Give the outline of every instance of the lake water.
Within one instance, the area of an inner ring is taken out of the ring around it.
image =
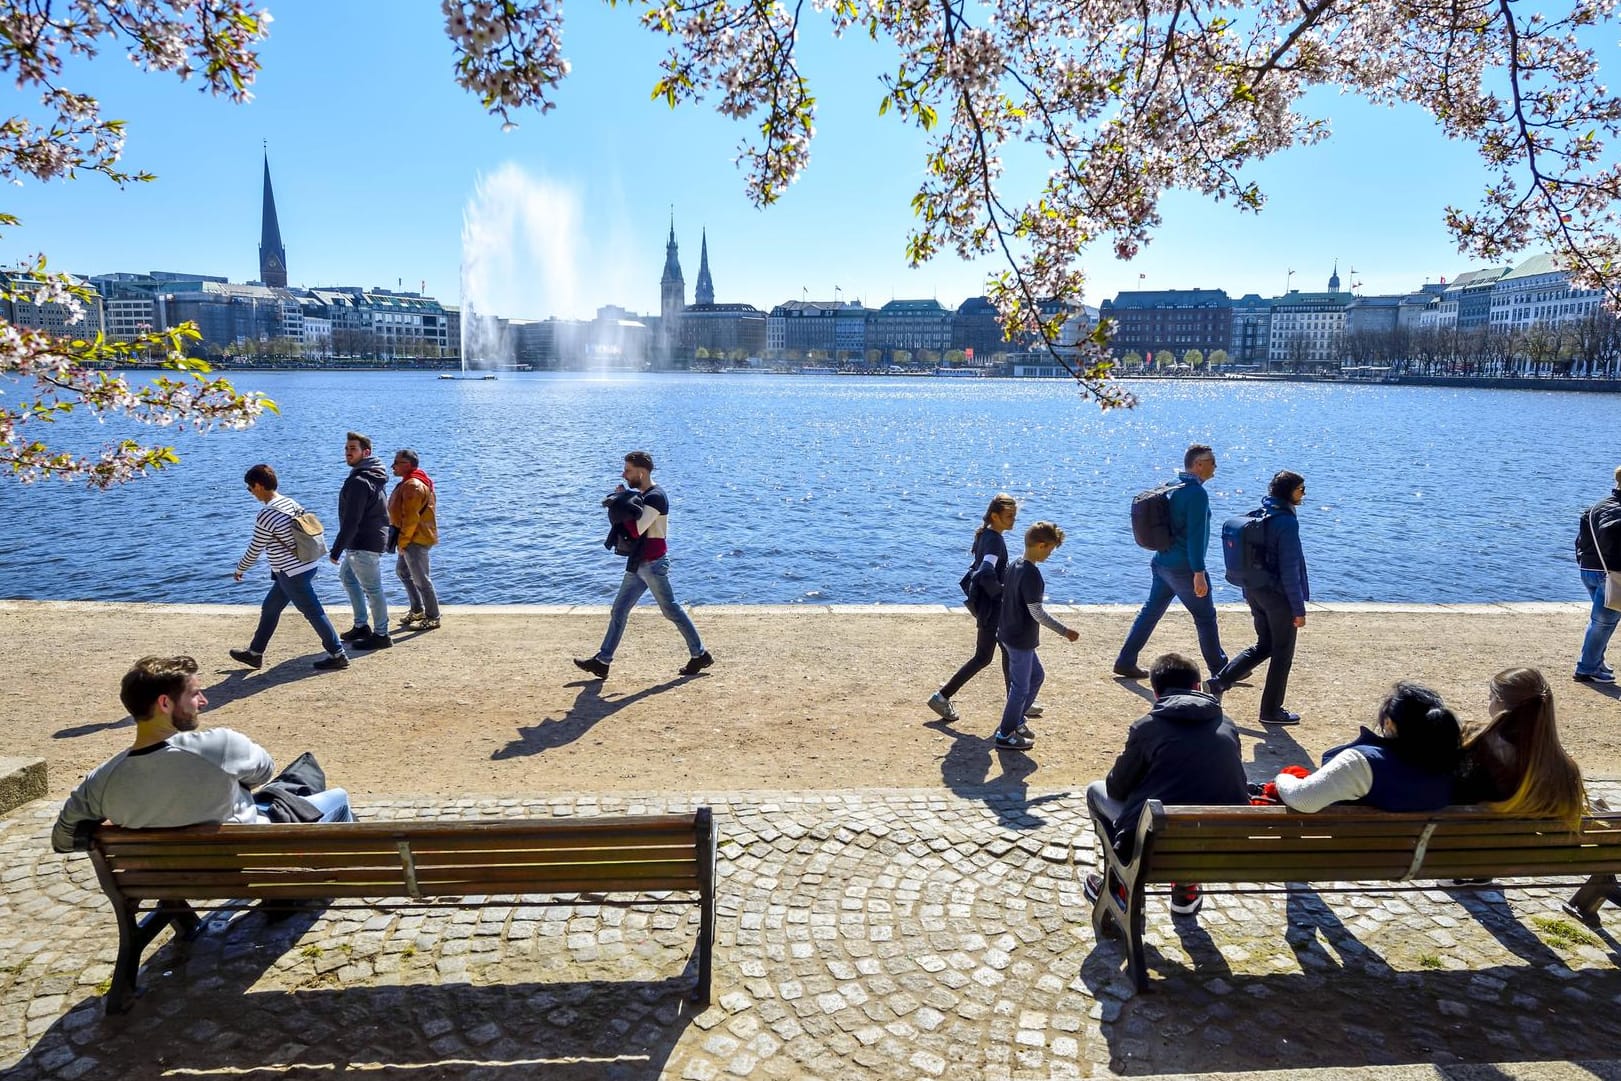
[[[366,431],[386,464],[396,447],[413,446],[438,487],[441,542],[434,550],[434,579],[444,603],[604,603],[612,597],[622,564],[605,551],[602,495],[616,483],[625,450],[648,448],[673,505],[670,540],[676,596],[688,603],[957,603],[972,534],[991,494],[1007,490],[1021,501],[1019,532],[1039,518],[1059,522],[1069,537],[1045,567],[1051,602],[1136,603],[1146,594],[1148,554],[1131,543],[1128,506],[1133,493],[1172,476],[1189,441],[1213,443],[1221,465],[1209,488],[1218,520],[1254,507],[1274,471],[1289,467],[1307,477],[1308,498],[1300,513],[1315,600],[1456,601],[1581,599],[1571,546],[1580,511],[1607,491],[1620,454],[1615,396],[1538,392],[1266,383],[1137,382],[1138,409],[1102,413],[1065,382],[920,378],[517,374],[494,381],[440,381],[431,373],[300,373],[242,373],[238,385],[267,392],[283,410],[248,431],[175,436],[184,461],[166,474],[105,493],[53,483],[24,487],[0,479],[0,508],[8,539],[0,553],[0,597],[256,603],[263,579],[232,583],[258,507],[240,481],[246,466],[267,460],[279,471],[283,490],[318,511],[334,530],[345,430]],[[58,438],[119,436],[124,427],[59,423]],[[330,569],[317,580],[329,602],[343,595]],[[1218,601],[1238,600],[1237,589],[1219,582]],[[1219,578],[1219,541],[1209,553]],[[404,594],[388,575],[392,600]]]

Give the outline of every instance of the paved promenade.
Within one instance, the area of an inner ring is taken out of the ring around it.
[[[253,619],[241,609],[0,603],[8,635],[0,682],[0,735],[11,753],[48,759],[50,795],[0,817],[0,1075],[11,1078],[413,1078],[930,1079],[1229,1076],[1536,1079],[1621,1077],[1621,942],[1562,916],[1563,889],[1453,891],[1431,883],[1413,892],[1370,896],[1323,887],[1210,896],[1198,920],[1170,918],[1162,896],[1149,896],[1150,992],[1133,995],[1114,942],[1095,943],[1078,882],[1095,858],[1080,789],[1116,751],[1142,690],[1099,673],[1130,612],[1079,610],[1080,647],[1047,646],[1052,681],[1034,755],[992,755],[984,745],[997,688],[988,673],[963,696],[965,723],[946,727],[919,707],[970,641],[967,620],[940,612],[697,610],[694,616],[721,663],[696,680],[671,680],[680,640],[651,612],[639,613],[609,682],[581,681],[566,658],[601,630],[601,612],[455,612],[441,632],[410,638],[333,676],[310,677],[302,627],[289,623],[268,669],[247,675],[216,659]],[[170,943],[149,951],[142,999],[127,1017],[103,1018],[98,997],[112,974],[116,927],[87,858],[52,854],[47,838],[58,800],[87,768],[128,743],[131,727],[115,705],[116,678],[139,653],[186,649],[204,659],[210,721],[250,732],[283,761],[312,746],[369,819],[650,814],[715,806],[722,858],[714,1005],[693,1012],[695,916],[687,907],[322,910],[271,925],[256,911],[216,920],[183,958]],[[1299,730],[1264,731],[1242,718],[1259,686],[1229,695],[1252,776],[1309,757],[1347,735],[1397,673],[1434,682],[1474,720],[1487,675],[1514,660],[1544,666],[1558,695],[1562,729],[1599,795],[1621,804],[1621,709],[1612,693],[1571,685],[1561,668],[1584,620],[1573,605],[1452,611],[1420,607],[1315,609],[1303,640]],[[1191,627],[1173,611],[1154,647],[1192,650]],[[1222,613],[1231,650],[1248,621]]]
[[[1559,914],[1560,891],[1424,891],[1371,897],[1320,889],[1210,897],[1199,920],[1170,918],[1161,897],[1149,897],[1151,992],[1133,996],[1114,943],[1094,943],[1077,878],[1093,861],[1092,840],[1074,794],[994,795],[973,803],[936,790],[806,795],[716,793],[722,879],[714,1006],[697,1014],[689,1000],[696,919],[689,908],[546,908],[504,903],[484,910],[311,912],[274,926],[253,912],[208,929],[183,965],[167,945],[144,968],[145,995],[128,1017],[104,1019],[96,995],[110,975],[117,936],[88,860],[48,853],[49,805],[38,803],[1,823],[0,1060],[10,1078],[327,1077],[352,1071],[413,1078],[1051,1078],[1299,1070],[1424,1066],[1385,1076],[1503,1076],[1550,1077],[1550,1063],[1613,1058],[1621,1046],[1621,948],[1606,931],[1593,936]],[[394,801],[365,809],[374,817],[580,816],[689,810],[695,800],[610,797],[542,800]],[[1601,1061],[1569,1076],[1621,1077],[1617,1064]],[[1461,1070],[1471,1064],[1499,1064],[1484,1075]]]

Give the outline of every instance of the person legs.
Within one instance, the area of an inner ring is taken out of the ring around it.
[[[638,567],[637,574],[651,592],[663,615],[676,625],[684,640],[690,656],[698,657],[705,652],[700,636],[687,613],[675,600],[668,578],[669,559],[663,558],[648,563],[644,563]]]
[[[1020,649],[1012,647],[1005,647],[1008,660],[1008,689],[1006,702],[997,735],[1004,738],[1013,736],[1024,722],[1024,714],[1035,698],[1044,679],[1044,671],[1034,649]]]
[[[322,812],[319,822],[351,822],[355,821],[350,802],[345,790],[338,788],[329,788],[321,792],[303,797]]]
[[[387,636],[389,629],[389,618],[381,580],[380,553],[350,549],[344,555],[339,568],[339,577],[355,613],[354,624],[369,626],[373,633],[379,636]]]
[[[414,543],[400,548],[400,562],[408,567],[410,576],[407,589],[412,592],[412,607],[423,611],[425,619],[436,622],[440,617],[440,607],[430,574],[430,557],[431,547]]]
[[[989,665],[997,649],[996,632],[996,621],[992,620],[978,624],[977,629],[975,652],[939,691],[940,696],[948,700],[954,697],[968,681]],[[1006,654],[1003,658],[1004,676],[1007,670]]]
[[[326,615],[313,586],[315,570],[309,571],[292,577],[278,572],[275,576],[287,598],[306,619],[319,636],[322,645],[330,655],[339,656],[344,652],[338,635]]]
[[[425,613],[423,594],[415,581],[407,554],[410,546],[398,550],[395,568],[396,575],[407,593],[409,609],[412,613]]]
[[[1244,595],[1251,612],[1257,638],[1255,644],[1248,647],[1232,658],[1224,668],[1212,674],[1212,679],[1220,685],[1227,687],[1245,678],[1263,661],[1272,656],[1273,646],[1272,624],[1267,610],[1261,602],[1257,590],[1246,590]]]
[[[1270,627],[1271,657],[1260,705],[1259,716],[1263,719],[1275,717],[1282,714],[1298,633],[1287,599],[1281,592],[1264,591],[1261,600]]]
[[[280,616],[289,602],[289,598],[281,583],[282,575],[273,574],[272,583],[262,602],[260,619],[248,649],[250,653],[263,655],[279,623]]]
[[[1169,584],[1163,579],[1159,568],[1151,563],[1151,587],[1149,595],[1139,612],[1132,626],[1116,660],[1116,666],[1135,666],[1141,651],[1147,643],[1153,631],[1164,614],[1175,594]]]
[[[639,575],[628,570],[624,574],[617,594],[611,608],[608,626],[602,643],[595,657],[602,665],[611,665],[616,650],[625,630],[630,611],[648,587]]]
[[[1219,632],[1212,591],[1208,590],[1203,598],[1196,596],[1193,586],[1193,572],[1156,567],[1156,573],[1174,593],[1193,618],[1202,655],[1207,671],[1215,672],[1225,668],[1228,659],[1220,644]]]
[[[1611,671],[1605,664],[1605,656],[1608,645],[1621,619],[1621,612],[1604,606],[1604,593],[1606,578],[1604,572],[1583,569],[1580,573],[1583,584],[1588,590],[1592,603],[1590,618],[1584,638],[1581,654],[1574,671],[1578,677],[1593,677]]]

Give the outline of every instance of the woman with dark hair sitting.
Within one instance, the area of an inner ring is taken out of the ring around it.
[[[1337,802],[1356,802],[1389,811],[1418,812],[1443,808],[1452,802],[1454,778],[1460,755],[1460,728],[1456,717],[1435,691],[1416,683],[1398,682],[1379,710],[1377,734],[1363,727],[1355,741],[1325,752],[1323,766],[1303,779],[1282,773],[1274,780],[1280,800],[1293,809],[1310,813]]]
[[[1488,695],[1490,722],[1466,738],[1454,788],[1454,802],[1486,804],[1493,811],[1525,817],[1550,817],[1576,826],[1586,809],[1586,798],[1580,769],[1559,742],[1551,689],[1540,672],[1523,666],[1501,670],[1490,682]]]

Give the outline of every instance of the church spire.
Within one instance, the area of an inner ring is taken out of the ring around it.
[[[1340,291],[1340,279],[1337,270],[1337,258],[1334,263],[1334,267],[1328,283],[1328,292],[1336,292]]]
[[[263,176],[261,239],[259,250],[260,279],[266,286],[287,287],[286,257],[281,238],[268,163],[267,150],[264,157]]]
[[[673,214],[672,208],[669,236],[667,244],[667,255],[661,285],[666,288],[673,285],[682,287],[681,291],[684,296],[684,280],[679,262],[678,247],[674,231]]]
[[[714,289],[709,267],[707,253],[707,237],[705,228],[702,235],[700,269],[695,288],[695,300],[696,304],[710,305],[714,304]]]

